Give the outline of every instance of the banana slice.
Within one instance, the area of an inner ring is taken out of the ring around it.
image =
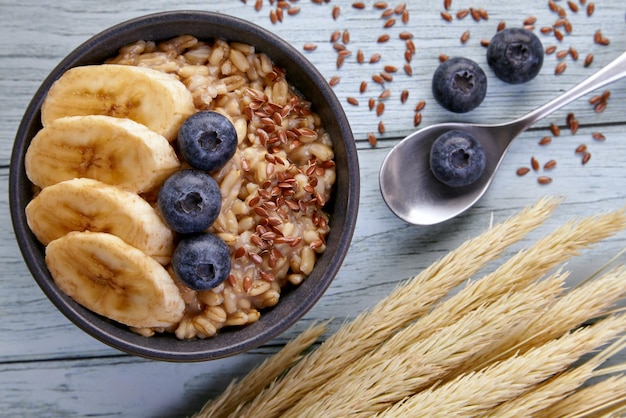
[[[92,311],[126,325],[139,328],[156,328],[167,327],[177,324],[183,317],[185,304],[175,283],[164,267],[141,251],[131,246],[112,234],[86,231],[87,232],[72,232],[50,243],[46,248],[46,264],[55,282],[61,290],[77,302]]]
[[[64,181],[45,188],[27,205],[25,210],[29,227],[41,243],[46,245],[72,231],[80,231],[107,232],[117,236],[129,244],[141,250],[162,264],[166,264],[170,261],[174,246],[174,238],[171,229],[165,224],[152,206],[135,193],[125,191],[117,187],[108,185],[99,181],[85,178]]]
[[[44,127],[56,119],[67,116],[86,115],[104,115],[131,119],[146,126],[170,140],[175,139],[181,124],[190,115],[196,112],[192,96],[183,83],[172,76],[151,68],[111,64],[96,65],[76,67],[65,72],[51,87],[42,105],[42,122]]]
[[[25,167],[27,176],[36,185],[43,188],[62,181],[80,177],[88,177],[138,193],[146,192],[160,185],[166,178],[180,167],[180,163],[173,148],[165,138],[142,125],[129,119],[123,119],[99,115],[65,117],[55,120],[39,131],[30,144],[25,157]]]

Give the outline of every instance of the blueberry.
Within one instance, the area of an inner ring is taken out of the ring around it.
[[[483,173],[486,163],[486,157],[482,146],[473,136],[468,133],[463,131],[452,130],[443,134],[436,139],[431,148],[430,159],[430,163],[431,171],[438,180],[451,187],[460,187],[469,185],[475,182]]]
[[[497,33],[490,41],[487,51],[487,62],[499,79],[505,82],[513,84],[519,84],[532,80],[539,72],[543,63],[544,51],[540,39],[532,32],[522,28],[507,28]]]
[[[174,173],[167,179],[159,191],[157,201],[159,210],[164,220],[174,231],[184,234],[194,233],[203,231],[213,224],[220,212],[221,206],[221,192],[217,183],[208,173],[194,169],[186,169]]]
[[[194,290],[208,290],[214,288],[220,284],[229,276],[231,267],[230,252],[229,248],[220,237],[213,234],[207,233],[205,234],[193,235],[183,238],[178,244],[172,256],[172,268],[177,278],[185,285]]]
[[[235,153],[237,146],[237,134],[233,125],[227,117],[214,111],[201,111],[187,118],[178,131],[178,149],[183,158],[192,166],[201,170],[210,171],[221,168]]]
[[[464,113],[473,110],[481,104],[486,94],[487,86],[487,79],[485,74],[478,64],[471,60],[460,57],[455,57],[447,60],[440,64],[433,76],[432,83],[432,91],[435,98],[441,106],[450,111],[457,113]]]

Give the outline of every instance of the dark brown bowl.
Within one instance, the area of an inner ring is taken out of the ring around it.
[[[10,208],[16,237],[26,263],[34,278],[46,295],[61,312],[85,332],[110,346],[128,353],[149,358],[168,361],[202,361],[230,356],[260,346],[289,328],[313,307],[326,290],[336,275],[349,248],[357,217],[359,194],[359,170],[357,153],[353,136],[342,106],[324,78],[311,63],[289,44],[277,36],[249,22],[231,16],[201,11],[176,11],[153,14],[123,22],[96,35],[71,52],[51,73],[39,88],[25,112],[17,133],[11,159],[9,182]],[[33,196],[31,184],[25,174],[24,157],[32,138],[42,127],[40,109],[45,96],[52,83],[68,69],[76,66],[99,63],[116,54],[120,47],[138,40],[165,40],[182,34],[191,34],[200,39],[220,38],[252,44],[259,51],[267,54],[276,64],[286,70],[288,80],[312,102],[314,110],[320,115],[334,145],[337,176],[332,198],[325,208],[330,215],[331,232],[327,238],[327,249],[320,257],[311,275],[300,286],[284,290],[280,301],[275,307],[263,311],[258,322],[241,328],[221,330],[215,337],[203,340],[180,341],[171,335],[160,335],[149,338],[143,337],[80,306],[57,288],[45,266],[44,249],[31,232],[27,224],[24,209]]]

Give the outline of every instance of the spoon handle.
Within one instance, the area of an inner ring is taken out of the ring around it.
[[[591,92],[626,76],[626,52],[580,83],[554,99],[514,121],[513,125],[518,127],[521,132],[548,115],[575,100]]]

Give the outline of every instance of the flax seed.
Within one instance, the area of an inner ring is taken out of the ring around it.
[[[561,62],[556,65],[554,73],[557,75],[561,74],[565,71],[566,67],[566,63],[565,62]]]
[[[552,137],[550,136],[544,136],[538,143],[539,145],[544,146],[550,144],[552,141]]]
[[[384,71],[385,71],[389,73],[393,73],[397,72],[398,68],[392,65],[387,65],[385,66],[384,67]]]
[[[374,109],[375,105],[375,100],[374,98],[370,98],[368,101],[368,106],[370,111]]]
[[[587,6],[586,10],[587,16],[592,16],[595,10],[595,4],[592,2],[590,2]]]
[[[376,147],[377,143],[377,139],[374,133],[370,132],[369,134],[368,132],[368,141],[371,147]]]
[[[275,10],[271,9],[269,13],[270,20],[272,24],[276,24],[278,20]]]
[[[366,81],[362,81],[360,84],[360,88],[359,89],[360,93],[364,93],[366,91],[367,87],[367,83]]]
[[[397,21],[393,18],[391,18],[387,20],[383,26],[385,28],[389,28],[394,26],[396,22]]]
[[[556,167],[557,163],[556,160],[552,159],[548,161],[544,164],[544,170],[550,170]]]
[[[439,14],[441,14],[441,16],[445,21],[450,22],[453,20],[453,16],[448,12],[443,11]]]
[[[387,8],[387,2],[381,1],[377,1],[379,2],[374,3],[373,7],[376,9],[383,10]]]
[[[448,60],[449,58],[448,56],[444,54],[440,54],[438,58],[440,60],[438,61],[442,63]]]
[[[299,13],[301,9],[299,8],[301,7],[292,7],[294,6],[290,7],[287,10],[288,15],[293,16]]]
[[[566,20],[564,24],[564,29],[567,34],[571,34],[572,30],[572,23],[568,20]]]
[[[548,26],[544,26],[540,28],[540,32],[543,34],[550,34],[553,30],[553,28]]]
[[[415,127],[419,126],[422,120],[422,114],[418,112],[416,113],[415,114],[413,120],[414,127]]]
[[[352,97],[347,97],[347,102],[350,104],[354,106],[358,106],[359,104],[358,100],[356,98]]]
[[[303,45],[303,49],[306,51],[313,51],[317,49],[317,45],[313,43],[307,43]]]
[[[379,121],[378,126],[378,131],[381,135],[384,134],[385,130],[385,127],[383,121]]]
[[[484,47],[488,47],[490,43],[490,40],[488,39],[481,39],[480,44]]]
[[[578,52],[574,47],[570,47],[569,52],[570,55],[574,61],[577,61],[579,57],[579,53]]]
[[[486,9],[482,8],[478,9],[478,10],[480,18],[484,20],[488,20],[489,19],[489,15]]]
[[[584,66],[585,67],[589,67],[593,61],[594,56],[592,55],[594,54],[590,53],[585,57]]]
[[[330,79],[329,84],[331,86],[336,86],[340,81],[340,77],[338,76],[334,76]]]
[[[343,31],[342,36],[342,41],[344,44],[348,44],[350,41],[350,34],[348,30],[347,29]]]
[[[406,9],[406,3],[399,3],[394,9],[394,13],[397,15],[401,15]]]
[[[579,127],[579,123],[578,120],[574,119],[573,119],[569,125],[571,134],[576,134],[577,131]]]
[[[463,19],[469,15],[469,10],[467,9],[460,9],[456,14],[456,18],[460,20]]]
[[[409,91],[407,90],[403,90],[401,93],[400,99],[403,104],[408,100],[409,95]]]
[[[587,145],[585,144],[581,144],[575,149],[575,153],[577,154],[581,154],[587,151]]]
[[[601,102],[595,105],[594,110],[596,113],[600,113],[604,111],[606,107],[606,102]]]
[[[380,99],[378,100],[384,100],[388,98],[391,94],[391,90],[389,89],[384,89],[380,94],[378,98]]]
[[[340,7],[336,5],[335,5],[332,10],[332,16],[334,20],[337,20],[340,14]]]
[[[399,34],[399,38],[402,40],[406,40],[411,39],[414,37],[413,33],[405,31],[404,31]]]
[[[544,185],[548,184],[552,182],[552,178],[548,176],[540,176],[537,178],[537,182],[542,185]]]
[[[407,62],[405,65],[404,63],[404,69],[405,73],[409,76],[412,76],[413,72],[411,65],[410,66]]]
[[[381,54],[377,53],[374,53],[370,58],[369,62],[373,64],[379,62],[381,58]]]
[[[589,99],[589,103],[593,105],[595,105],[601,102],[602,100],[602,95],[594,95]]]
[[[559,59],[564,59],[569,53],[569,51],[567,50],[561,50],[556,53],[556,58]]]
[[[452,2],[452,0],[444,0],[444,8],[445,10],[449,10],[451,6]]]
[[[470,36],[470,32],[471,31],[467,30],[461,35],[460,40],[460,41],[463,45],[464,44],[469,40]]]
[[[564,37],[563,33],[560,30],[556,29],[553,32],[555,37],[558,41],[562,41]]]
[[[359,64],[362,64],[364,61],[364,55],[362,51],[362,50],[359,49],[357,52],[356,59]]]
[[[555,45],[551,45],[553,46],[550,46],[545,49],[545,53],[546,55],[550,55],[554,53],[556,51],[557,47]]]
[[[385,19],[390,17],[394,13],[393,9],[389,8],[385,10],[381,13],[381,18]]]
[[[330,41],[331,43],[335,43],[340,39],[341,35],[341,31],[337,30],[331,34]]]
[[[533,25],[535,24],[537,20],[536,16],[529,16],[523,21],[523,25]]]
[[[426,103],[424,100],[420,100],[415,107],[415,112],[420,112],[425,107]]]
[[[479,10],[475,8],[471,7],[470,6],[469,12],[470,10],[470,14],[475,21],[480,21],[481,17]]]
[[[537,159],[533,156],[532,158],[531,156],[531,166],[534,171],[538,171],[540,167],[540,165]]]
[[[605,135],[599,132],[593,132],[592,134],[592,138],[597,141],[605,141],[606,139]]]
[[[558,11],[558,7],[554,0],[549,0],[548,5],[549,5],[549,9],[553,12],[557,12]]]
[[[390,40],[390,35],[388,34],[384,34],[380,36],[379,36],[377,40],[377,43],[384,43]]]
[[[381,75],[377,74],[373,74],[375,75],[372,75],[372,81],[379,84],[384,84],[385,80],[384,79]]]
[[[503,21],[500,21],[498,24],[497,28],[497,32],[499,32],[505,29],[506,25],[507,24]]]
[[[356,2],[352,3],[352,5],[353,8],[361,10],[361,9],[365,9],[365,7],[366,7],[364,2]]]
[[[379,102],[376,107],[376,112],[377,116],[381,116],[384,112],[385,108],[385,106],[383,102]]]
[[[402,15],[401,19],[404,24],[408,24],[408,23],[410,19],[410,15],[408,10],[404,10],[402,14]]]
[[[519,176],[523,176],[529,173],[530,171],[531,170],[527,167],[521,167],[516,170],[516,174]]]
[[[339,51],[343,51],[347,49],[346,46],[340,43],[337,42],[333,44],[333,49],[334,49],[339,52]]]
[[[405,41],[405,43],[406,49],[410,51],[413,54],[417,53],[416,52],[416,47],[412,39],[409,39]]]
[[[560,136],[560,129],[557,124],[551,123],[550,128],[551,131],[554,137],[555,135],[556,137]]]
[[[393,76],[385,71],[384,71],[380,73],[380,75],[385,81],[389,82],[393,81]]]
[[[568,6],[572,12],[577,13],[579,10],[579,8],[577,4],[570,0],[567,4],[568,4]]]
[[[588,163],[591,157],[591,153],[589,152],[585,152],[582,157],[581,161],[582,165],[584,165]]]
[[[341,68],[345,60],[345,56],[343,55],[338,55],[336,62],[336,67],[337,69]]]

